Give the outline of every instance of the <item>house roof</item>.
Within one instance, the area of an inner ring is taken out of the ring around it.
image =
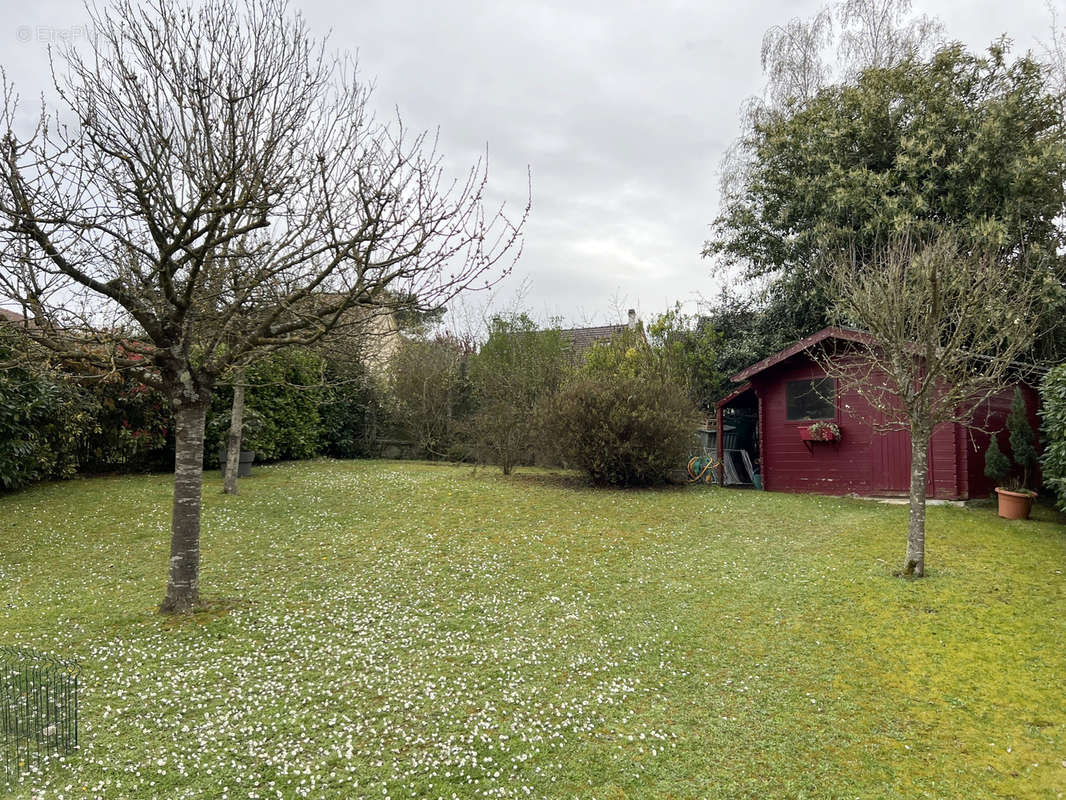
[[[0,321],[4,321],[25,324],[27,323],[27,319],[20,313],[0,307]]]
[[[601,342],[608,343],[616,335],[625,332],[629,327],[625,324],[618,324],[593,327],[563,329],[558,332],[575,353],[580,353]]]
[[[748,380],[753,376],[814,346],[827,339],[839,339],[867,343],[871,341],[869,334],[858,330],[836,327],[827,327],[750,366],[733,376],[731,380],[735,382],[743,382]]]

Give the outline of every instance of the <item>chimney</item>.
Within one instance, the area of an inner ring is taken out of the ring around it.
[[[635,309],[628,309],[628,327],[631,329],[635,329],[637,325],[637,314]]]

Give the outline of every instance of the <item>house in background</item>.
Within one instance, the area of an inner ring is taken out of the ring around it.
[[[628,309],[628,323],[622,324],[566,329],[561,329],[559,333],[570,350],[571,356],[575,363],[583,359],[585,352],[597,344],[609,344],[614,337],[630,330],[638,330],[639,322],[636,309]]]
[[[763,488],[774,491],[883,496],[909,494],[911,441],[907,430],[879,430],[886,419],[861,396],[827,375],[817,356],[820,349],[849,341],[861,341],[860,332],[828,327],[743,370],[732,378],[739,388],[717,403],[716,425],[720,456],[744,450],[759,468]],[[955,423],[945,423],[935,428],[930,445],[927,490],[929,498],[960,500],[989,496],[995,486],[984,474],[984,455],[990,439],[987,433]],[[992,397],[978,409],[974,422],[980,429],[1003,431],[1014,389]],[[838,441],[811,441],[806,430],[818,420],[838,424],[842,435]],[[1032,386],[1019,382],[1034,430],[1038,429],[1038,395]],[[1000,433],[998,441],[1004,452],[1010,452],[1006,434]]]
[[[30,323],[23,314],[15,311],[0,307],[0,324],[7,322],[26,327],[30,325]]]

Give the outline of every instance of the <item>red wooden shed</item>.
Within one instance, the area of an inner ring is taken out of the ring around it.
[[[775,491],[882,496],[905,495],[909,493],[911,444],[908,431],[878,429],[885,420],[862,396],[827,376],[816,355],[821,348],[864,339],[861,332],[828,327],[751,366],[731,378],[741,386],[717,403],[717,438],[720,459],[724,450],[745,450],[757,466],[763,488]],[[984,455],[990,435],[957,423],[946,423],[936,427],[930,445],[927,491],[930,498],[958,500],[989,496],[995,486],[984,474]],[[1010,452],[1004,425],[1014,389],[993,397],[977,411],[979,427],[996,432],[1000,449]],[[832,422],[841,430],[839,441],[812,440],[807,430],[817,421]],[[1036,390],[1020,382],[1034,430],[1038,428]]]

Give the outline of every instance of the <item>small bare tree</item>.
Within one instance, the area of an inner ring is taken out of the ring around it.
[[[35,131],[17,132],[17,95],[4,78],[3,133],[0,148],[0,292],[19,302],[34,320],[28,335],[69,361],[91,362],[96,368],[132,370],[167,393],[176,418],[176,461],[170,567],[163,611],[188,611],[198,603],[200,514],[205,411],[217,381],[274,348],[312,344],[350,318],[349,310],[388,307],[436,308],[463,289],[492,282],[503,257],[517,252],[521,223],[485,208],[486,170],[479,162],[459,181],[448,180],[431,136],[409,134],[399,119],[386,125],[370,114],[369,93],[349,59],[330,56],[283,0],[204,0],[200,3],[118,0],[109,8],[87,6],[95,34],[84,55],[71,46],[61,52],[55,82],[61,109],[53,115],[43,111]]]
[[[1045,4],[1049,15],[1049,39],[1040,42],[1043,53],[1043,60],[1047,67],[1052,85],[1060,92],[1066,91],[1066,30],[1063,26],[1055,0],[1046,0]]]
[[[885,427],[909,430],[912,444],[907,550],[902,573],[921,578],[925,567],[925,511],[929,445],[935,426],[951,421],[972,427],[976,408],[1018,378],[1018,359],[1031,348],[1036,332],[1038,309],[1045,286],[1042,273],[1023,259],[1001,257],[994,251],[963,247],[952,234],[943,233],[928,242],[906,235],[893,236],[861,263],[854,255],[838,259],[829,267],[837,319],[864,330],[863,336],[823,355],[826,371],[884,415]]]
[[[241,445],[244,424],[245,394],[246,387],[245,378],[245,370],[243,366],[237,368],[233,376],[233,397],[230,414],[230,424],[225,446],[225,460],[222,466],[223,476],[223,491],[227,494],[238,494],[238,476]]]
[[[841,30],[838,52],[846,79],[853,80],[866,68],[891,68],[909,57],[922,57],[943,39],[943,25],[937,18],[926,15],[911,16],[912,0],[842,0],[838,7]]]

